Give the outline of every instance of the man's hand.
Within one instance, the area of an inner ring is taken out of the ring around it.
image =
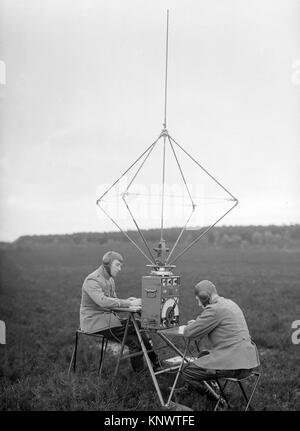
[[[141,298],[136,298],[130,297],[132,298],[128,298],[130,302],[130,306],[129,306],[130,308],[135,310],[136,311],[140,311],[141,309]]]
[[[185,330],[186,325],[181,325],[180,327],[179,325],[178,332],[178,333],[182,335],[184,332],[184,328]]]
[[[130,301],[131,302],[130,307],[141,307],[141,302],[142,304],[141,298],[133,298],[135,299],[128,298]]]

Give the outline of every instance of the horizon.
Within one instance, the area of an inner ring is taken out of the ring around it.
[[[59,236],[85,234],[101,234],[118,233],[122,236],[122,232],[119,230],[112,230],[110,231],[78,231],[74,232],[48,233],[42,233],[44,234],[37,233],[27,234],[21,235],[16,238],[9,241],[4,241],[0,239],[0,243],[13,243],[24,237],[32,237],[55,236]],[[254,228],[258,227],[265,228],[271,227],[278,228],[287,228],[291,227],[300,226],[300,223],[295,223],[293,224],[259,224],[251,225],[245,224],[235,225],[223,224],[214,226],[212,229],[213,231],[216,228],[237,228],[241,227]],[[145,229],[145,231],[160,230],[159,228],[151,228],[149,229]],[[205,228],[205,226],[199,228],[199,230]],[[180,229],[180,226],[174,228],[176,229]],[[166,230],[174,229],[172,228],[167,228]],[[132,232],[129,229],[128,232]]]

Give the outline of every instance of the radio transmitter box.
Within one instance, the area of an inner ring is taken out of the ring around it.
[[[151,275],[142,277],[142,301],[141,324],[142,328],[155,329],[163,329],[173,327],[179,325],[179,310],[180,282],[180,277],[172,275]]]

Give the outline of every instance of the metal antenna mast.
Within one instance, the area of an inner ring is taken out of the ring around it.
[[[164,115],[164,119],[162,135],[163,137],[163,156],[162,179],[162,188],[161,211],[161,235],[159,247],[158,251],[162,252],[162,256],[164,257],[166,252],[165,242],[163,238],[163,233],[164,211],[164,202],[165,180],[166,144],[166,138],[168,135],[166,128],[167,123],[166,119],[167,107],[167,89],[168,67],[168,42],[169,20],[169,9],[167,9],[167,17],[166,40],[166,50],[165,73],[165,94]]]
[[[165,130],[166,128],[166,120],[167,102],[167,88],[168,62],[168,41],[169,23],[169,9],[167,9],[167,21],[166,40],[166,54],[165,73],[165,101],[164,118],[164,122],[163,124]]]

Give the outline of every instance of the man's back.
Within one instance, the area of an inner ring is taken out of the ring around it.
[[[197,359],[194,363],[201,367],[213,369],[247,369],[254,368],[259,365],[259,361],[256,348],[250,337],[247,324],[243,313],[239,306],[231,300],[217,296],[213,303],[206,306],[204,310],[197,320],[192,324],[188,326],[184,332],[184,336],[195,338],[201,338],[206,335],[212,347],[210,354]]]
[[[220,296],[215,304],[211,304],[211,307],[215,308],[213,312],[218,320],[218,324],[215,329],[215,330],[208,334],[208,338],[213,347],[218,348],[236,343],[243,339],[249,339],[250,336],[247,324],[243,313],[239,306],[234,302],[232,300],[221,297]]]

